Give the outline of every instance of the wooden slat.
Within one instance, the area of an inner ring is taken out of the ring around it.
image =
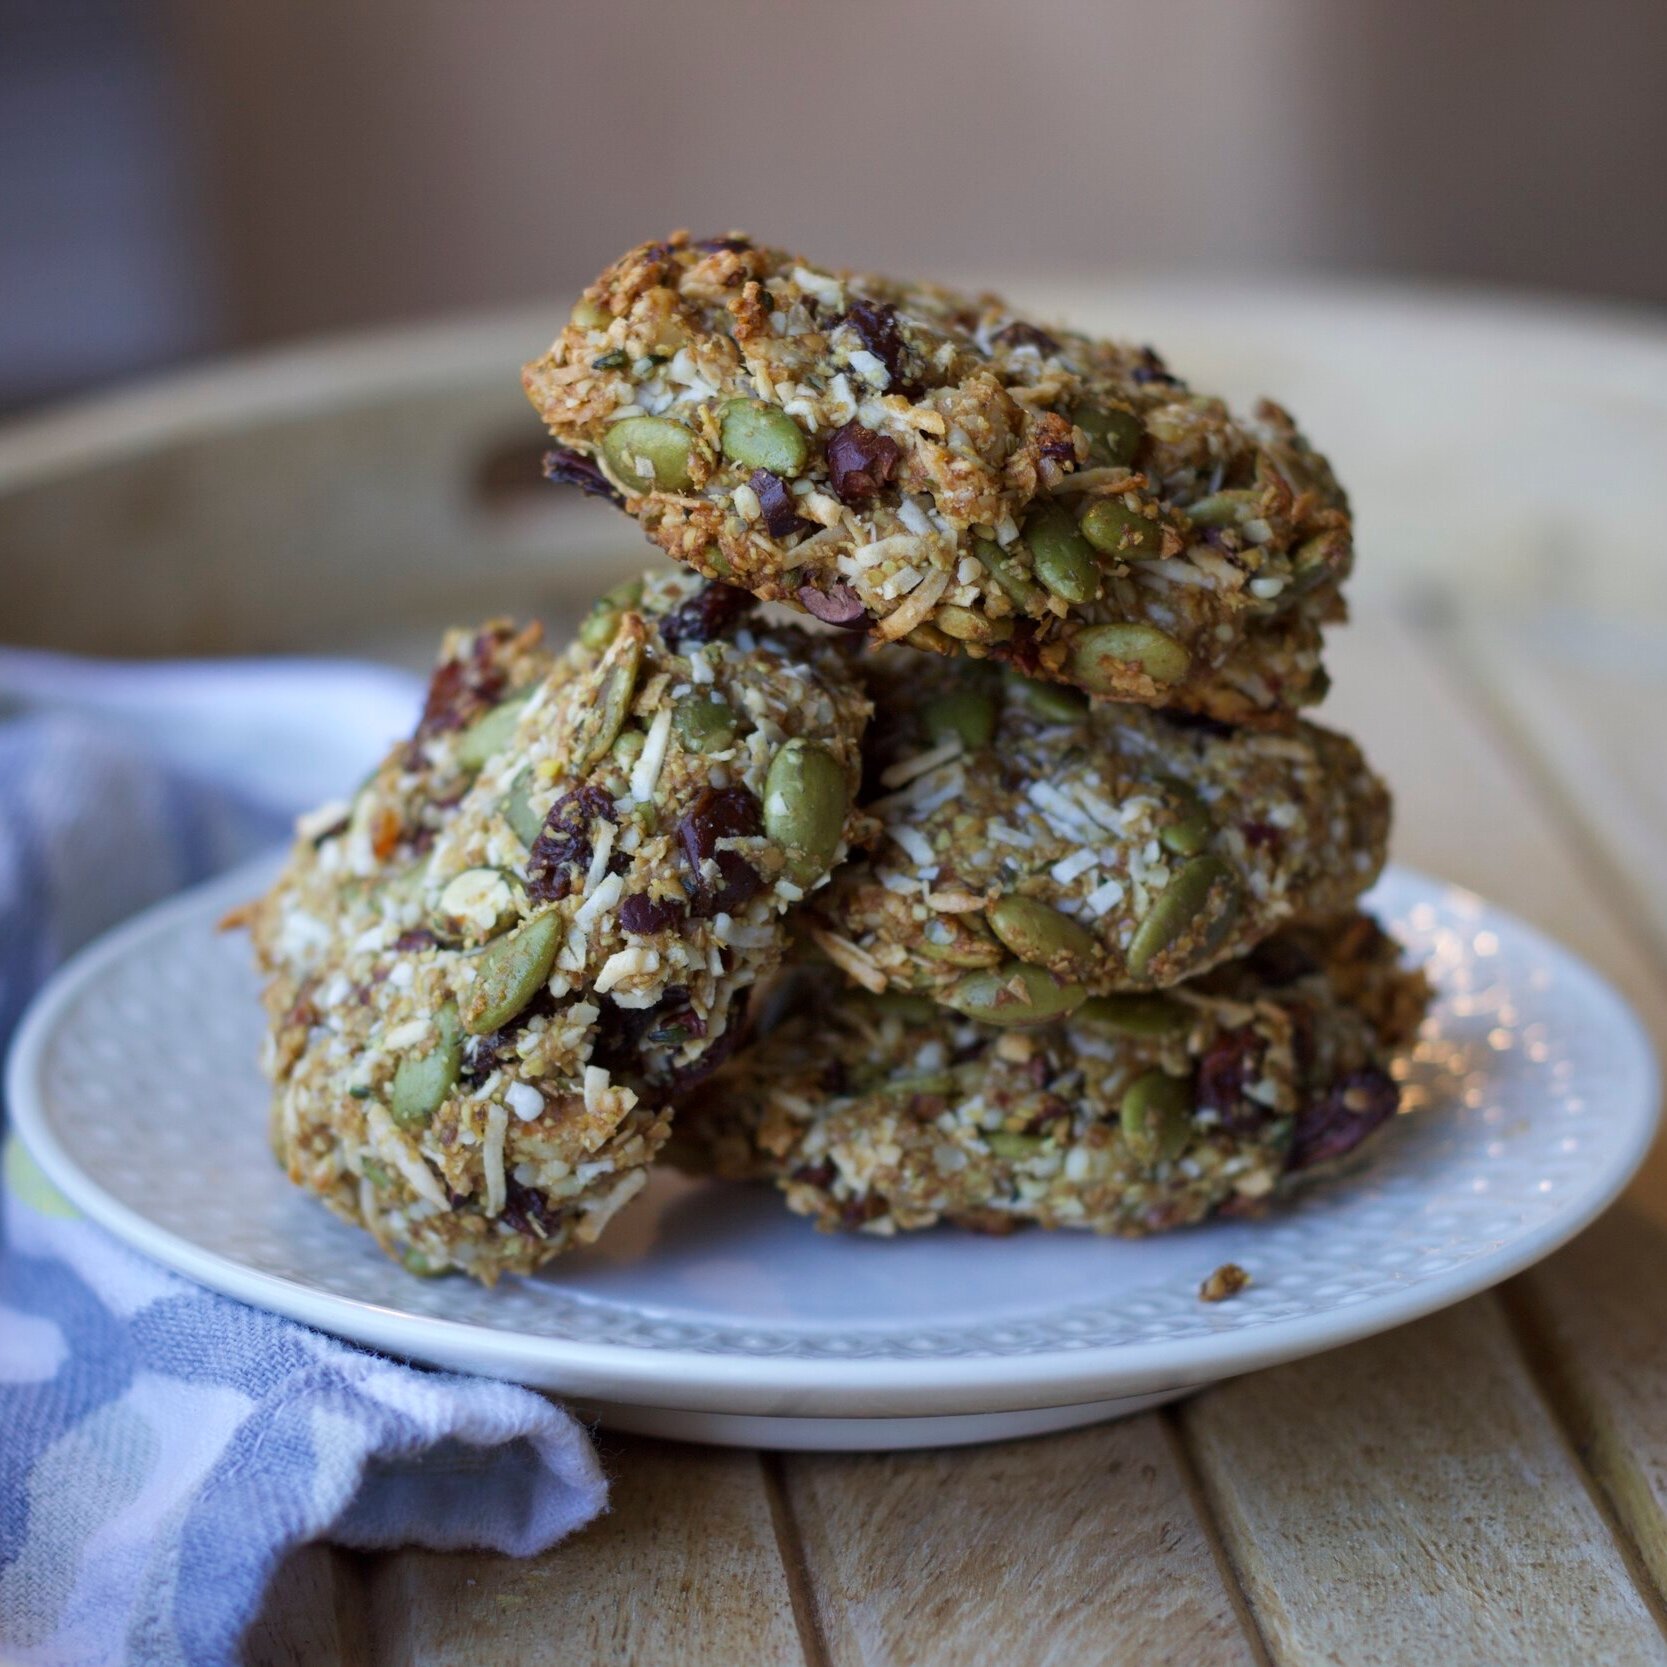
[[[541,1557],[518,1560],[472,1554],[405,1553],[380,1560],[370,1573],[370,1636],[374,1662],[429,1667],[521,1667],[524,1663],[671,1662],[697,1667],[732,1667],[736,1663],[797,1667],[804,1659],[760,1460],[750,1453],[615,1438],[604,1444],[604,1459],[614,1482],[611,1514]]]
[[[1582,1456],[1602,1486],[1660,1592],[1667,1593],[1667,1279],[1667,1230],[1635,1209],[1623,1205],[1551,1259],[1512,1284],[1506,1295],[1535,1365],[1547,1381]]]
[[[1081,1432],[980,1448],[866,1456],[796,1455],[783,1460],[789,1499],[800,1532],[821,1641],[834,1667],[990,1663],[1064,1667],[1079,1663],[1246,1667],[1258,1659],[1191,1496],[1183,1465],[1160,1415],[1149,1414]]]
[[[1181,1418],[1225,1538],[1274,1659],[1279,1664],[1440,1662],[1443,1667],[1488,1667],[1521,1662],[1556,1667],[1667,1662],[1667,1640],[1587,1486],[1573,1454],[1537,1393],[1493,1297],[1483,1297],[1397,1333],[1219,1387],[1186,1406]]]
[[[358,1559],[349,1553],[318,1544],[302,1547],[285,1561],[267,1589],[264,1606],[246,1636],[241,1654],[245,1667],[358,1667],[366,1660],[363,1618],[363,1590]]]

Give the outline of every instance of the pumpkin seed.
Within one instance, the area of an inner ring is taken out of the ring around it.
[[[997,704],[993,693],[986,688],[962,686],[947,691],[926,702],[921,709],[921,721],[927,737],[934,746],[942,744],[952,736],[958,737],[968,753],[988,746],[994,735],[997,717]]]
[[[1072,1014],[1072,1023],[1095,1031],[1114,1035],[1152,1038],[1178,1034],[1191,1027],[1192,1013],[1186,1005],[1163,995],[1130,993],[1090,997]]]
[[[532,808],[531,796],[537,785],[535,769],[530,765],[523,768],[514,779],[499,805],[500,813],[516,835],[529,850],[543,829],[543,817]]]
[[[889,990],[878,993],[865,993],[864,1004],[874,1009],[881,1017],[894,1017],[906,1026],[932,1022],[941,1012],[939,1005],[927,996],[910,992]]]
[[[1080,524],[1081,535],[1094,549],[1127,562],[1137,562],[1159,557],[1162,546],[1162,525],[1130,509],[1114,498],[1101,498],[1090,504],[1083,513]]]
[[[1090,542],[1078,530],[1069,513],[1062,506],[1049,503],[1032,512],[1024,522],[1023,535],[1032,556],[1034,576],[1054,595],[1071,604],[1085,604],[1094,601],[1099,592],[1099,571]]]
[[[996,966],[1004,959],[1004,950],[983,925],[981,916],[969,914],[935,915],[928,923],[919,948],[928,958],[949,965],[964,968],[986,968]]]
[[[462,1000],[463,1027],[471,1035],[485,1034],[503,1027],[523,1010],[548,979],[563,935],[557,913],[549,910],[493,941],[472,958],[476,976]]]
[[[1067,686],[1027,678],[1009,669],[1005,674],[1007,694],[1042,721],[1054,723],[1077,723],[1087,715],[1088,703],[1080,692]]]
[[[602,453],[616,478],[629,491],[644,493],[658,489],[676,492],[686,491],[694,484],[691,469],[694,452],[694,435],[686,428],[672,419],[649,416],[634,416],[621,419],[609,428],[602,442]]]
[[[1220,895],[1222,902],[1201,946],[1205,954],[1220,944],[1237,913],[1239,897],[1238,879],[1227,863],[1215,854],[1202,854],[1185,861],[1158,895],[1137,928],[1130,943],[1127,958],[1128,969],[1137,977],[1143,976],[1152,962],[1185,935],[1209,906],[1212,895]]]
[[[891,1078],[880,1085],[879,1092],[887,1096],[920,1094],[947,1095],[954,1091],[956,1084],[952,1071],[943,1071],[910,1073]]]
[[[1008,894],[986,910],[986,917],[997,938],[1025,963],[1046,968],[1062,976],[1084,977],[1092,970],[1100,952],[1097,938],[1083,926],[1045,903],[1026,895]]]
[[[1156,1069],[1145,1072],[1130,1085],[1121,1099],[1119,1110],[1121,1131],[1138,1161],[1148,1165],[1177,1158],[1185,1147],[1190,1132],[1193,1106],[1189,1082]]]
[[[389,1113],[398,1128],[413,1133],[426,1127],[458,1079],[462,1065],[461,1037],[456,1006],[447,1002],[436,1015],[437,1041],[433,1047],[419,1055],[402,1058],[394,1073],[389,1096]]]
[[[1173,854],[1188,857],[1195,856],[1205,849],[1215,831],[1215,825],[1209,811],[1195,791],[1185,783],[1170,778],[1165,784],[1171,796],[1179,801],[1179,818],[1160,830],[1158,837],[1162,847]]]
[[[992,619],[974,610],[950,604],[939,607],[934,616],[935,625],[946,635],[958,641],[982,643],[1001,642],[1011,638],[1014,628],[1011,618]]]
[[[1076,634],[1069,646],[1067,665],[1075,681],[1094,694],[1111,694],[1117,692],[1123,667],[1134,666],[1161,685],[1177,684],[1186,674],[1191,658],[1181,644],[1154,626],[1138,622],[1118,622],[1087,627]]]
[[[1124,467],[1133,462],[1147,431],[1133,411],[1086,402],[1071,412],[1071,421],[1085,433],[1090,443],[1090,463],[1103,466]]]
[[[1235,528],[1244,520],[1257,514],[1263,493],[1258,489],[1229,489],[1212,494],[1186,507],[1186,515],[1195,526],[1219,528]]]
[[[1009,1161],[1021,1161],[1033,1157],[1046,1145],[1045,1137],[1001,1130],[984,1132],[982,1137],[994,1156]]]
[[[766,778],[763,813],[766,832],[771,841],[787,851],[789,874],[802,886],[821,878],[827,871],[841,840],[850,792],[844,768],[825,747],[799,739],[789,740],[774,756]]]
[[[595,601],[580,626],[578,634],[581,644],[594,652],[602,652],[611,644],[618,630],[621,614],[639,606],[644,588],[644,580],[639,577],[621,582]]]
[[[734,744],[739,723],[735,712],[719,694],[696,694],[679,701],[673,709],[673,726],[683,747],[688,751],[703,754],[725,751]]]
[[[756,400],[730,399],[722,408],[720,423],[720,446],[725,456],[748,471],[763,469],[785,479],[794,477],[803,471],[808,455],[808,443],[802,430],[790,415],[780,407]]]
[[[458,740],[455,754],[458,765],[464,770],[478,772],[497,753],[507,746],[514,732],[522,708],[534,691],[529,688],[518,692],[495,706],[462,732]]]
[[[633,630],[620,630],[599,667],[596,697],[576,722],[571,743],[572,773],[584,774],[609,752],[625,723],[634,695],[643,652],[644,639],[642,625],[638,619]]]
[[[442,1277],[451,1271],[450,1264],[433,1260],[422,1251],[413,1248],[408,1250],[400,1257],[400,1264],[405,1271],[419,1278],[437,1278]]]
[[[1062,982],[1044,968],[1010,960],[997,968],[969,973],[944,992],[943,1002],[967,1017],[991,1025],[1007,1027],[1043,1024],[1066,1015],[1083,1002],[1086,993],[1080,984]]]
[[[1032,579],[1021,563],[992,540],[975,536],[973,540],[974,554],[994,579],[998,587],[1021,613],[1038,613],[1046,608],[1046,593]]]

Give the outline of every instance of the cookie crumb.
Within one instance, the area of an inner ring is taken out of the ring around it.
[[[1251,1282],[1251,1275],[1236,1263],[1224,1263],[1213,1271],[1200,1286],[1199,1295],[1201,1300],[1214,1303],[1227,1300],[1246,1288]]]

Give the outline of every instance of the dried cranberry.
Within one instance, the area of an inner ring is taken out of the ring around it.
[[[1253,849],[1277,849],[1283,839],[1280,830],[1268,823],[1256,819],[1241,824],[1241,833],[1247,845]]]
[[[857,1228],[885,1213],[887,1207],[883,1199],[871,1193],[861,1198],[848,1198],[839,1202],[839,1219],[842,1225],[848,1228]]]
[[[1161,382],[1179,386],[1180,379],[1171,374],[1161,358],[1153,348],[1148,346],[1141,349],[1141,360],[1131,371],[1131,378],[1138,386]]]
[[[795,500],[782,479],[770,471],[760,468],[751,475],[747,484],[758,499],[767,529],[773,537],[784,538],[811,526],[797,512]]]
[[[994,342],[1011,347],[1032,346],[1045,356],[1059,352],[1059,343],[1047,333],[1034,325],[1023,321],[1014,321],[1006,326],[993,337]]]
[[[555,999],[545,987],[540,989],[529,1004],[505,1027],[482,1035],[466,1037],[462,1045],[461,1079],[472,1088],[487,1080],[508,1053],[513,1041],[535,1017],[548,1016],[555,1011]]]
[[[1006,642],[993,645],[990,651],[990,657],[1010,664],[1022,675],[1033,677],[1041,667],[1042,640],[1037,636],[1034,622],[1023,618],[1013,620],[1014,628],[1013,633]]]
[[[821,1189],[825,1189],[831,1186],[837,1175],[837,1171],[831,1161],[825,1159],[813,1164],[800,1166],[789,1173],[789,1180]]]
[[[920,391],[919,384],[905,376],[907,346],[898,327],[896,309],[888,303],[856,301],[840,321],[850,326],[859,336],[868,350],[885,365],[889,377],[888,390],[912,397]]]
[[[604,791],[596,786],[584,786],[561,796],[552,806],[530,853],[527,873],[529,898],[536,902],[557,901],[567,896],[589,865],[593,854],[591,829],[598,820],[616,821],[613,799]]]
[[[703,790],[676,826],[695,899],[690,912],[698,918],[711,918],[720,913],[731,913],[757,892],[762,882],[753,868],[736,851],[716,849],[720,839],[758,836],[763,832],[761,810],[753,794],[741,787]],[[716,886],[709,882],[703,870],[708,859],[716,865],[719,877]]]
[[[543,1240],[551,1237],[557,1230],[559,1218],[542,1194],[508,1176],[505,1186],[506,1198],[499,1218],[518,1233]]]
[[[1198,1109],[1217,1112],[1224,1130],[1238,1134],[1254,1128],[1266,1118],[1266,1110],[1246,1094],[1247,1086],[1260,1078],[1264,1049],[1262,1039],[1254,1029],[1246,1027],[1221,1033],[1199,1061],[1195,1071],[1194,1094]]]
[[[418,928],[401,933],[394,941],[392,947],[395,951],[409,952],[432,946],[438,941],[433,933],[425,929]]]
[[[501,629],[478,632],[464,655],[446,660],[433,673],[416,734],[418,738],[459,729],[501,699],[507,678],[504,670],[496,661],[496,652],[506,638]]]
[[[1178,729],[1218,739],[1232,738],[1237,732],[1233,726],[1206,714],[1175,709],[1161,714],[1167,722]]]
[[[705,253],[727,252],[740,253],[749,251],[752,247],[750,240],[742,236],[724,236],[704,239],[694,243],[694,248]]]
[[[808,583],[798,589],[796,597],[805,610],[823,622],[841,629],[858,631],[865,630],[873,623],[873,619],[854,590],[843,581],[835,581],[825,592]]]
[[[682,642],[704,643],[724,636],[734,624],[756,606],[756,599],[746,590],[710,581],[686,598],[659,622],[660,633],[669,647],[675,651]]]
[[[1287,1163],[1288,1171],[1297,1171],[1346,1156],[1397,1111],[1400,1093],[1392,1079],[1380,1068],[1369,1066],[1346,1074],[1335,1082],[1321,1098],[1305,1107],[1297,1116]]]
[[[1075,465],[1078,460],[1074,439],[1069,435],[1050,434],[1043,439],[1039,447],[1039,454],[1063,465]]]
[[[833,491],[840,500],[849,505],[861,504],[874,498],[893,477],[901,454],[896,442],[888,437],[878,435],[854,419],[834,432],[827,441],[826,454]]]
[[[1257,945],[1248,958],[1249,966],[1257,982],[1271,988],[1282,988],[1319,971],[1317,962],[1304,945],[1294,937],[1284,935],[1270,938]]]
[[[707,1078],[737,1050],[745,1036],[747,1003],[750,991],[744,989],[738,993],[732,1002],[725,1029],[696,1060],[676,1067],[665,1076],[666,1085],[672,1093],[681,1094]],[[690,1011],[686,1018],[699,1027],[690,1034],[704,1037],[706,1024]],[[652,1032],[648,1040],[655,1040]]]
[[[595,461],[569,448],[558,446],[545,452],[542,465],[544,477],[554,483],[577,486],[583,493],[604,498],[616,504],[623,504],[624,497],[607,479]]]
[[[623,899],[619,909],[619,923],[625,931],[638,934],[650,934],[664,931],[681,921],[684,915],[684,906],[674,898],[654,899],[646,893],[633,893]]]

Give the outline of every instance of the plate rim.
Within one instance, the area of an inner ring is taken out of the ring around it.
[[[1589,962],[1522,918],[1467,889],[1403,865],[1385,871],[1417,887],[1469,899],[1585,980],[1611,1012],[1625,1073],[1638,1084],[1622,1137],[1572,1206],[1505,1243],[1415,1284],[1345,1305],[1181,1340],[1125,1342],[1067,1349],[1044,1346],[1019,1354],[877,1359],[779,1357],[516,1334],[489,1322],[434,1317],[335,1293],[236,1260],[156,1223],[110,1194],[79,1165],[54,1133],[41,1080],[45,1050],[61,1014],[108,965],[123,958],[135,944],[256,887],[282,854],[271,851],[145,909],[75,953],[51,975],[26,1008],[6,1061],[4,1084],[11,1125],[51,1181],[92,1221],[141,1254],[222,1295],[393,1356],[621,1404],[704,1411],[840,1418],[1034,1410],[1208,1382],[1332,1349],[1411,1322],[1493,1287],[1558,1249],[1612,1204],[1643,1162],[1655,1137],[1661,1113],[1661,1070],[1650,1035],[1630,1004]]]

